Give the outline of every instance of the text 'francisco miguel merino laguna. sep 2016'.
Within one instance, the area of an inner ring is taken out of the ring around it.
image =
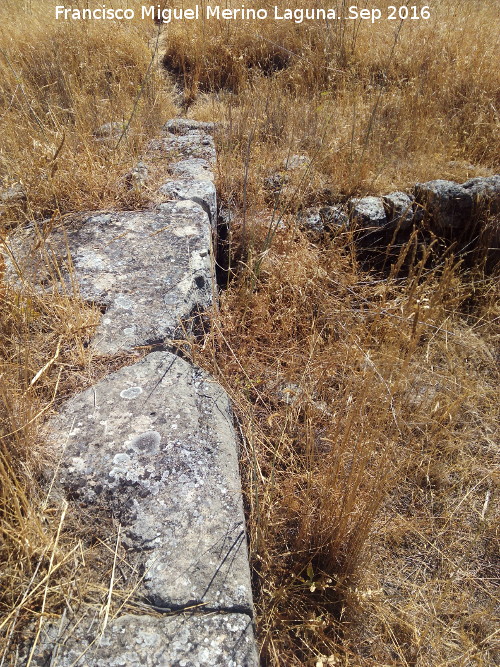
[[[285,8],[276,6],[264,8],[248,8],[244,6],[230,8],[218,5],[195,5],[191,7],[163,8],[159,5],[143,5],[139,11],[129,8],[108,7],[104,4],[94,8],[77,8],[61,5],[55,5],[55,18],[59,20],[96,20],[131,20],[135,18],[148,19],[167,24],[177,21],[202,19],[209,20],[239,20],[256,21],[269,19],[291,21],[298,24],[308,20],[363,20],[374,23],[380,20],[425,20],[431,17],[430,7],[426,5],[389,5],[382,8],[361,8],[356,5],[347,7],[341,12],[334,8]]]

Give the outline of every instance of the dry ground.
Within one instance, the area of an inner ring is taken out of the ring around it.
[[[498,633],[498,275],[485,274],[480,265],[439,254],[417,234],[405,250],[407,262],[380,275],[361,265],[348,234],[323,242],[308,237],[295,225],[295,212],[305,204],[342,202],[351,194],[386,192],[438,177],[458,179],[499,172],[498,3],[433,0],[431,21],[368,23],[182,23],[162,30],[166,83],[151,64],[157,28],[142,23],[57,25],[47,17],[51,2],[4,1],[0,18],[0,176],[4,187],[21,182],[27,199],[11,207],[2,218],[2,234],[20,222],[59,217],[72,210],[141,205],[141,196],[123,188],[123,177],[164,119],[178,113],[220,122],[218,176],[221,199],[233,218],[228,244],[230,281],[203,346],[192,345],[193,358],[216,374],[234,401],[243,440],[242,461],[262,659],[268,665],[499,665]],[[27,287],[21,292],[0,283],[1,411],[0,600],[1,661],[15,663],[15,644],[28,623],[55,614],[85,598],[104,608],[117,538],[94,535],[91,522],[78,529],[75,518],[40,486],[36,472],[47,453],[38,429],[56,402],[91,381],[108,361],[91,359],[84,345],[99,314],[78,301],[78,294],[40,297]],[[264,182],[294,153],[308,154],[312,165],[293,171],[281,191],[270,195]],[[120,121],[125,131],[120,141],[96,142],[95,129],[108,121]]]

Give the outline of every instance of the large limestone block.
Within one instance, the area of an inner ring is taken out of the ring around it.
[[[59,483],[69,496],[86,505],[108,508],[123,526],[126,546],[137,554],[139,570],[143,573],[142,594],[152,603],[163,608],[179,609],[196,603],[210,609],[251,613],[252,602],[235,434],[227,395],[207,374],[171,353],[156,351],[132,366],[123,368],[67,402],[57,417],[49,423],[48,435],[62,454]]]
[[[214,288],[211,253],[212,231],[208,214],[198,203],[189,200],[160,204],[156,210],[137,212],[111,212],[80,215],[68,220],[66,230],[56,230],[48,238],[48,245],[53,253],[63,260],[69,248],[76,279],[83,299],[101,305],[104,313],[91,343],[97,354],[111,354],[156,341],[181,337],[184,333],[181,323],[198,312],[206,310],[212,305]],[[47,270],[44,258],[45,246],[31,252],[34,238],[11,242],[12,252],[25,275],[33,274],[33,279],[42,283]]]
[[[64,628],[64,632],[57,639],[57,626],[52,625],[43,630],[32,664],[36,667],[47,667],[53,664],[62,667],[256,667],[258,663],[250,617],[241,614],[203,615],[190,614],[158,617],[126,615],[110,621],[102,636],[99,630],[99,624],[87,621],[76,623],[70,628]]]

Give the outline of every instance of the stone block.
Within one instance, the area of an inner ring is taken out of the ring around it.
[[[51,665],[62,667],[255,667],[259,664],[255,649],[251,619],[247,616],[239,614],[203,615],[199,614],[152,616],[128,614],[110,621],[102,635],[99,630],[99,623],[90,618],[78,623],[67,624],[61,636],[55,623],[45,626],[31,664],[35,667],[47,667]],[[27,664],[26,656],[22,656],[21,664]]]
[[[55,230],[48,238],[48,246],[56,256],[65,259],[68,247],[72,257],[74,276],[77,280],[82,298],[101,305],[105,311],[92,341],[92,346],[97,354],[113,354],[155,341],[184,336],[182,324],[196,313],[209,309],[213,302],[214,284],[211,257],[212,233],[209,217],[200,205],[190,200],[161,204],[156,210],[139,212],[105,212],[81,215],[67,220],[67,231]],[[11,249],[18,264],[34,275],[34,279],[43,282],[47,269],[42,250],[31,252],[29,241],[22,237],[20,242],[12,241]]]
[[[382,197],[383,202],[388,222],[388,228],[393,229],[398,229],[404,232],[411,227],[415,220],[415,213],[413,209],[414,198],[406,193],[400,192],[394,192]]]
[[[213,228],[216,229],[217,217],[217,202],[216,189],[212,180],[199,180],[183,178],[176,180],[170,180],[164,183],[159,189],[159,193],[169,199],[178,200],[191,200],[198,204],[205,210],[208,215]]]
[[[200,158],[187,158],[189,159],[182,160],[170,165],[169,168],[175,178],[182,178],[204,180],[209,180],[213,181],[213,175],[210,164],[207,160]]]
[[[422,206],[430,217],[432,225],[439,231],[464,231],[470,226],[473,207],[473,201],[470,192],[463,187],[452,181],[437,180],[415,185],[415,201]]]
[[[383,201],[380,197],[368,196],[361,198],[352,198],[348,205],[351,218],[356,226],[366,229],[384,227],[387,223],[387,219]]]
[[[208,133],[213,133],[217,124],[210,122],[197,121],[193,119],[179,118],[173,118],[166,122],[163,128],[163,130],[168,133],[179,134],[187,134],[194,131],[202,131]]]
[[[498,214],[500,211],[500,175],[495,175],[488,177],[484,177],[474,178],[467,181],[462,186],[472,197],[475,210],[482,210],[492,214]]]
[[[124,545],[140,559],[136,565],[143,574],[141,594],[154,605],[173,610],[199,604],[211,610],[234,611],[252,614],[252,601],[237,453],[237,445],[228,398],[223,389],[204,372],[169,352],[155,352],[132,366],[125,367],[66,402],[47,428],[48,437],[62,457],[57,483],[69,497],[85,505],[108,509],[123,527]]]
[[[214,142],[211,136],[200,131],[193,131],[186,135],[178,135],[170,134],[165,137],[151,140],[148,145],[148,151],[159,152],[162,156],[174,159],[181,157],[185,159],[203,159],[207,161],[212,165],[216,163],[216,154]]]

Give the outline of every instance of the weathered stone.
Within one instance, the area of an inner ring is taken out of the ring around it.
[[[101,213],[69,220],[66,234],[75,274],[83,299],[103,305],[105,311],[91,344],[97,354],[112,354],[154,341],[183,336],[181,322],[195,313],[209,308],[212,304],[213,288],[211,257],[212,232],[208,215],[199,204],[192,201],[180,201],[161,204],[155,211]],[[26,239],[17,244],[12,243],[11,249],[19,265],[25,267],[29,262],[29,268],[38,280],[42,282],[47,271],[43,254],[39,250],[38,260],[34,253],[30,253]],[[59,257],[64,258],[67,252],[65,236],[61,230],[55,230],[48,239],[48,244]]]
[[[489,213],[496,214],[500,212],[500,175],[495,175],[488,177],[470,179],[461,186],[464,189],[471,195],[475,209],[484,210]]]
[[[312,207],[298,213],[297,218],[299,224],[304,230],[319,234],[324,233],[325,229],[318,207]]]
[[[203,180],[185,179],[181,179],[168,181],[159,188],[159,193],[170,199],[177,200],[192,200],[201,206],[208,213],[211,224],[215,227],[217,212],[217,204],[216,189],[214,183],[209,180]]]
[[[422,206],[430,217],[433,224],[438,230],[453,231],[465,229],[470,224],[473,206],[473,201],[470,192],[463,187],[452,181],[442,180],[436,180],[415,185],[415,201]]]
[[[159,617],[129,614],[110,621],[101,637],[99,629],[99,619],[86,619],[82,622],[75,622],[63,628],[62,639],[58,637],[60,630],[56,624],[50,624],[43,629],[32,663],[35,667],[47,667],[52,664],[62,667],[255,667],[259,664],[255,649],[251,620],[248,616],[240,614],[208,615],[166,615]],[[21,664],[26,664],[26,657],[22,657]]]
[[[347,228],[349,225],[349,219],[347,215],[340,206],[324,206],[322,207],[312,207],[300,212],[297,217],[299,224],[306,230],[321,234],[326,232],[330,232],[343,227]]]
[[[206,122],[183,118],[175,118],[170,120],[163,126],[164,131],[175,134],[187,134],[193,131],[202,131],[208,133],[212,133],[215,129],[216,124],[212,122]]]
[[[331,231],[341,228],[349,228],[349,218],[346,212],[339,206],[324,206],[319,209],[320,215],[324,223],[325,228]]]
[[[122,133],[126,127],[125,123],[116,121],[114,122],[109,122],[102,125],[93,132],[95,139],[117,139]]]
[[[285,170],[295,170],[303,168],[304,169],[308,167],[311,163],[311,160],[305,155],[292,155],[284,159],[283,166]]]
[[[178,609],[194,604],[203,604],[210,609],[253,613],[237,453],[237,443],[227,394],[207,374],[171,353],[156,351],[134,365],[123,368],[68,401],[48,426],[48,437],[60,451],[62,459],[57,483],[72,497],[85,504],[108,508],[122,525],[125,545],[138,554],[140,570],[144,572],[142,590],[147,599],[157,606]]]
[[[209,180],[213,181],[213,175],[210,164],[207,160],[199,158],[187,158],[189,159],[179,161],[169,166],[173,175],[178,178],[183,178],[201,180]]]
[[[303,398],[305,393],[303,389],[299,385],[295,383],[286,383],[279,388],[277,396],[278,396],[279,400],[289,405],[295,404],[298,400]]]
[[[268,177],[264,178],[264,185],[265,189],[269,191],[275,195],[279,193],[287,183],[288,183],[289,179],[288,175],[279,172],[275,172],[275,173]]]
[[[216,156],[215,145],[212,136],[200,131],[193,131],[186,135],[178,135],[170,134],[164,138],[154,139],[149,143],[149,150],[156,151],[161,151],[168,157],[179,159],[179,155],[186,159],[190,158],[194,158],[207,160],[210,164],[214,164],[216,160]]]
[[[452,160],[448,162],[447,161],[447,166],[456,169],[454,168],[459,168],[463,170],[472,171],[476,170],[478,168],[477,165],[475,165],[469,162],[462,160]]]
[[[0,219],[6,218],[9,212],[13,212],[15,210],[19,211],[19,209],[23,210],[26,208],[27,198],[26,192],[21,184],[18,183],[0,190]],[[0,266],[2,263],[0,259]]]
[[[388,223],[388,228],[404,231],[411,227],[415,220],[415,214],[413,208],[414,198],[403,192],[394,192],[382,197]]]
[[[19,183],[13,185],[0,190],[0,207],[7,207],[23,205],[27,199],[26,193],[23,186]]]
[[[143,162],[138,162],[137,164],[125,178],[125,182],[126,186],[130,189],[140,189],[144,187],[147,181],[149,172],[147,165]]]
[[[348,205],[351,218],[356,226],[364,228],[379,228],[384,227],[387,223],[387,219],[384,206],[383,201],[380,197],[368,196],[361,198],[352,198]]]

